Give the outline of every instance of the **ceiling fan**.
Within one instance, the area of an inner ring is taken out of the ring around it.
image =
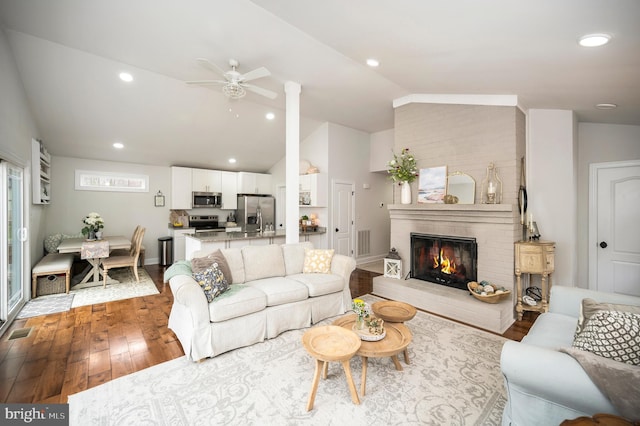
[[[247,90],[266,97],[270,99],[274,99],[278,96],[275,92],[268,90],[247,82],[272,75],[265,67],[261,67],[243,74],[239,73],[236,69],[239,65],[238,61],[230,58],[229,63],[231,70],[225,71],[205,58],[196,58],[201,65],[225,78],[222,80],[209,80],[187,81],[186,83],[192,85],[222,85],[222,91],[228,97],[234,99],[239,99],[246,95]]]

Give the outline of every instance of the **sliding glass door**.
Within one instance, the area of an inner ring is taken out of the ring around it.
[[[24,189],[24,172],[22,168],[4,161],[0,161],[0,277],[1,292],[0,301],[0,323],[4,323],[9,318],[15,315],[25,299],[24,288],[24,243],[26,239],[26,230],[23,223]]]

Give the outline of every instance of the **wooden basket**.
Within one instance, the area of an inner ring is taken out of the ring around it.
[[[477,293],[470,288],[469,284],[467,284],[468,289],[471,294],[477,299],[487,303],[491,303],[494,304],[511,297],[511,290],[506,290],[502,293],[495,294],[483,295]]]

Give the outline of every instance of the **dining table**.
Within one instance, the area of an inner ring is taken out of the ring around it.
[[[71,238],[65,239],[58,245],[58,253],[75,253],[80,254],[83,259],[88,261],[89,265],[88,270],[85,275],[80,284],[91,283],[89,284],[99,283],[101,278],[101,269],[100,267],[102,259],[108,257],[110,252],[114,250],[121,249],[129,250],[131,247],[131,240],[124,236],[105,236],[99,240],[90,240],[83,238]],[[108,283],[118,283],[110,277],[108,277]]]

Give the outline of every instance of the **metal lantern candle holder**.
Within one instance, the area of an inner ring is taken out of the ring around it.
[[[388,255],[384,259],[384,277],[394,278],[397,279],[401,279],[402,275],[402,261],[400,257],[395,248],[392,248]]]
[[[481,195],[483,204],[500,204],[502,200],[502,183],[494,163],[490,163],[488,167],[486,176],[482,183]]]

